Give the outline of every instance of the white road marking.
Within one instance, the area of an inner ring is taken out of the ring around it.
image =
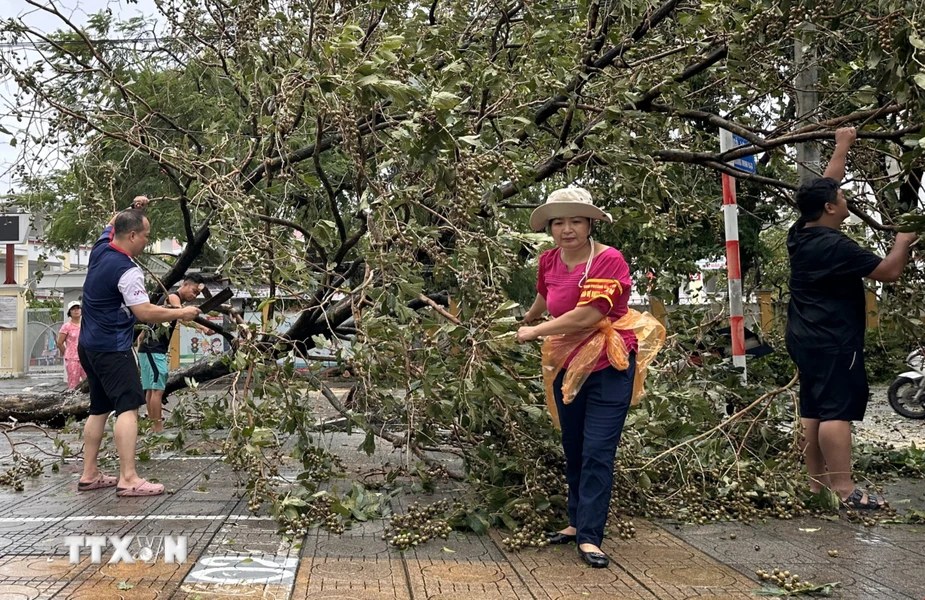
[[[9,523],[45,523],[68,522],[99,521],[127,521],[160,520],[166,521],[177,520],[191,520],[212,521],[219,520],[242,521],[274,521],[271,517],[247,515],[127,515],[117,515],[109,516],[86,516],[46,517],[30,517],[0,518],[0,524]]]
[[[187,575],[184,584],[199,583],[226,585],[237,585],[286,584],[290,587],[295,578],[299,562],[298,558],[271,556],[251,555],[247,557],[237,555],[233,556],[213,556],[201,558]]]

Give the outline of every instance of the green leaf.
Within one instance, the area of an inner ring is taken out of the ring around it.
[[[508,300],[510,301],[505,302],[496,310],[496,314],[509,311],[520,306],[519,302],[512,300]]]
[[[840,586],[840,582],[834,582],[818,585],[814,585],[799,589],[790,591],[777,587],[765,587],[759,590],[753,590],[754,594],[762,596],[783,597],[806,596],[817,596],[830,597],[836,588]]]
[[[478,535],[482,535],[488,532],[489,522],[480,514],[476,512],[471,512],[467,514],[467,525],[472,531]]]
[[[375,434],[371,431],[367,431],[364,441],[359,447],[358,449],[364,452],[370,457],[375,451],[376,446],[375,443]]]
[[[275,444],[276,440],[274,432],[268,428],[256,428],[251,437],[251,443],[258,448],[268,446]]]
[[[122,581],[117,584],[117,589],[123,591],[129,590],[134,588],[134,585],[130,584],[126,581]]]
[[[923,89],[925,89],[925,73],[917,73],[913,78],[916,84]]]
[[[504,395],[506,391],[504,384],[501,380],[495,378],[490,376],[486,376],[486,381],[493,394],[499,395]]]
[[[437,109],[449,110],[455,108],[461,100],[459,97],[454,94],[447,92],[436,92],[431,94],[430,103]]]
[[[478,135],[469,135],[467,136],[463,136],[459,138],[458,137],[459,141],[474,147],[482,147],[482,143]]]
[[[383,38],[380,44],[380,47],[386,50],[396,50],[402,47],[405,42],[404,36],[400,35],[391,35]]]

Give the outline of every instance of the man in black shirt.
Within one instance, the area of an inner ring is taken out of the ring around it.
[[[176,326],[176,320],[164,325],[147,325],[140,340],[139,347],[139,364],[147,411],[147,417],[152,423],[152,432],[159,433],[163,431],[162,413],[163,397],[169,371],[167,357],[171,337]],[[184,303],[196,298],[205,286],[201,275],[194,273],[187,275],[175,294],[165,294],[158,304],[178,308]],[[194,324],[201,332],[212,332],[200,325]]]
[[[787,245],[791,263],[790,293],[786,337],[787,349],[800,371],[800,414],[804,432],[804,453],[812,493],[829,486],[848,507],[859,509],[879,509],[882,501],[855,488],[851,473],[851,421],[863,420],[869,396],[869,391],[864,362],[864,333],[866,322],[865,278],[886,282],[897,281],[908,259],[910,246],[916,239],[916,234],[900,233],[888,257],[882,259],[860,246],[839,230],[849,213],[847,203],[839,187],[845,172],[846,155],[857,137],[854,127],[836,130],[836,148],[823,177],[805,183],[795,194],[801,216],[788,232]]]

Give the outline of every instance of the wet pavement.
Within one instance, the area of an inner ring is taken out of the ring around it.
[[[173,493],[153,498],[117,498],[113,489],[77,493],[78,462],[70,458],[58,472],[26,480],[22,493],[0,486],[0,600],[67,599],[219,600],[232,598],[402,600],[556,599],[664,599],[735,600],[757,597],[756,569],[785,569],[817,584],[840,582],[834,598],[852,599],[925,599],[925,525],[864,526],[847,522],[808,518],[748,525],[733,523],[692,526],[636,520],[637,537],[628,541],[608,539],[603,546],[615,562],[609,570],[584,568],[572,546],[508,552],[501,543],[502,532],[481,536],[458,533],[400,552],[381,539],[386,523],[381,519],[358,524],[339,535],[315,528],[302,538],[287,542],[269,517],[251,515],[230,467],[221,461],[220,442],[196,440],[187,443],[187,452],[160,452],[138,466],[142,476],[160,481]],[[356,451],[363,437],[336,432],[321,436],[325,447],[343,457],[349,474],[360,475],[402,462],[401,453],[379,447],[371,457]],[[108,564],[109,558],[122,551],[102,540],[101,564],[93,564],[89,546],[80,550],[78,564],[70,564],[70,553],[77,537],[91,545],[93,536],[134,536],[126,551],[140,559],[134,564]],[[925,486],[919,480],[888,485],[887,498],[908,508],[925,507]],[[50,451],[50,440],[38,431],[16,431],[16,441],[27,440]],[[391,508],[400,513],[414,499],[432,503],[436,497],[409,494],[394,498]],[[185,535],[187,561],[171,542]],[[445,483],[439,492],[443,496],[456,495],[453,484]],[[117,467],[111,460],[103,469],[113,475]],[[179,555],[173,564],[165,561],[170,552]]]
[[[24,376],[22,377],[0,377],[0,395],[15,394],[26,392],[31,392],[38,393],[42,392],[63,391],[67,389],[66,377],[63,371],[59,373],[44,373]]]
[[[906,447],[913,443],[920,448],[925,447],[925,420],[914,420],[903,417],[891,409],[887,397],[887,387],[878,386],[871,388],[872,395],[864,420],[855,425],[855,430],[859,439],[868,442],[878,442],[895,445],[899,447]]]

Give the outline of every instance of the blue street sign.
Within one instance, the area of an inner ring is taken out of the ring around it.
[[[733,166],[739,169],[753,174],[757,172],[757,168],[755,156],[753,155],[743,157],[733,160]],[[749,141],[737,135],[732,134],[733,142],[733,146],[737,147],[750,144]]]
[[[724,129],[720,129],[720,144],[721,152],[725,153],[738,147],[752,144],[749,141]],[[741,157],[731,161],[732,166],[747,173],[757,173],[756,162],[754,155],[749,156]]]

